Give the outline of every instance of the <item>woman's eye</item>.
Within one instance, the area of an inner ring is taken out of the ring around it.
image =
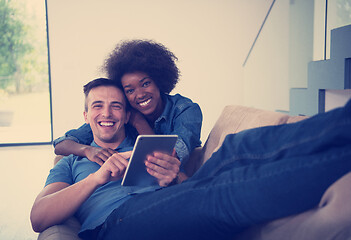
[[[132,89],[129,89],[125,90],[126,95],[127,94],[130,94],[134,92],[134,90]]]
[[[150,85],[152,83],[149,81],[147,81],[143,83],[143,87],[146,87]]]

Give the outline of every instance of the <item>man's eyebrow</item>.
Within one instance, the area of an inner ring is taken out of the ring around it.
[[[125,104],[123,102],[117,101],[113,101],[109,104],[114,105],[119,105],[123,107],[125,107]],[[90,106],[92,106],[96,104],[103,104],[104,102],[105,101],[98,100],[93,102],[92,102]]]
[[[94,101],[91,103],[92,105],[95,104],[103,103],[105,102],[101,100],[98,100]],[[119,101],[113,101],[110,103],[114,104],[118,104],[123,105],[123,103]]]
[[[110,103],[114,104],[118,104],[123,106],[124,104],[122,102],[118,101],[113,101]]]
[[[97,101],[94,101],[90,104],[92,105],[102,103],[104,102],[100,100],[95,100]]]

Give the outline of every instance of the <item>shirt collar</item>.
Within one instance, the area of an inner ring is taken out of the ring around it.
[[[171,107],[172,109],[172,104],[167,94],[161,93],[162,100],[165,102],[165,106],[164,110],[160,116],[155,122],[158,122],[162,120],[163,119],[167,120],[167,116],[170,116],[170,111],[172,110]]]

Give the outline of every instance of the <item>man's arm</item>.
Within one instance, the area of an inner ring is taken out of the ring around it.
[[[131,156],[131,151],[119,154],[117,153],[112,155],[99,170],[91,174],[86,178],[81,181],[71,185],[61,182],[53,183],[46,186],[38,196],[35,201],[30,215],[33,231],[40,232],[51,226],[62,222],[74,214],[84,201],[89,198],[94,191],[100,186],[110,181],[115,181],[121,179],[123,176],[128,163],[127,159]]]
[[[64,140],[56,145],[55,148],[55,154],[60,155],[69,156],[67,155],[73,154],[77,156],[87,157],[89,160],[97,163],[101,166],[115,151],[111,149],[105,148],[100,148],[82,144],[76,142],[72,140]]]
[[[53,225],[60,223],[64,221],[74,214],[84,201],[95,191],[98,186],[92,179],[91,174],[88,177],[81,181],[75,184],[71,185],[61,182],[53,183],[45,187],[36,199],[32,208],[30,217],[31,219],[32,227],[35,232],[41,232],[47,228]]]

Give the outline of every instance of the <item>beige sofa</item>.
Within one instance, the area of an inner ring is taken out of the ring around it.
[[[320,202],[320,204],[313,209],[299,214],[252,227],[239,235],[233,237],[233,239],[244,240],[280,240],[284,239],[305,240],[319,240],[336,239],[340,240],[351,239],[351,172],[333,184],[325,193]],[[235,133],[246,129],[270,125],[286,124],[304,119],[306,117],[298,116],[294,117],[281,113],[240,106],[235,106],[231,105],[224,108],[222,113],[210,133],[203,147],[196,149],[191,156],[189,161],[185,167],[186,173],[190,176],[220,147],[226,135],[230,133]],[[54,240],[63,239],[78,239],[77,234],[80,226],[78,222],[75,218],[71,218],[62,225],[57,225],[50,228],[40,234],[38,239]]]

